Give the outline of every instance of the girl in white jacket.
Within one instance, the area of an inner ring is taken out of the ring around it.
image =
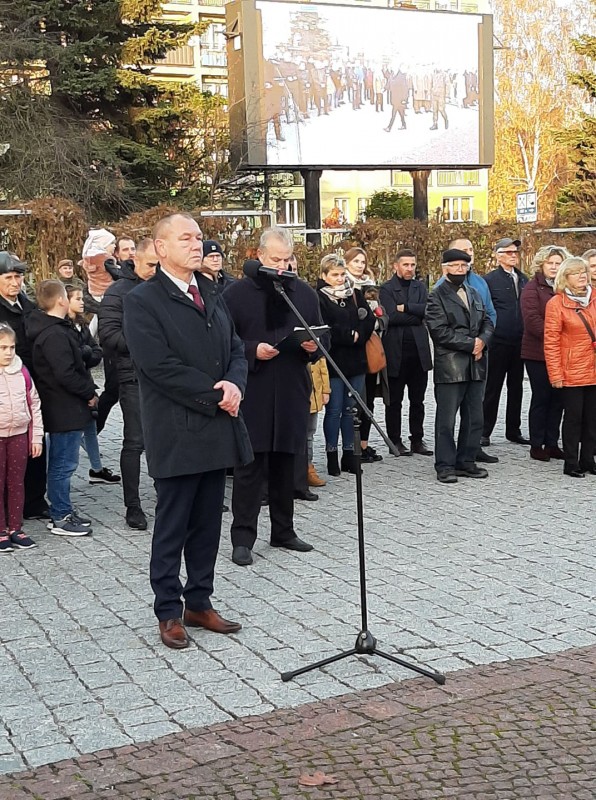
[[[39,457],[42,452],[43,427],[39,397],[28,372],[15,352],[15,333],[9,325],[0,322],[0,554],[9,553],[16,549],[29,549],[36,546],[35,542],[23,532],[24,479],[28,456]]]

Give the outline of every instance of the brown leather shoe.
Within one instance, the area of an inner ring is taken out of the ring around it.
[[[321,487],[326,485],[326,481],[319,476],[313,464],[309,464],[308,467],[307,480],[308,486],[315,487]]]
[[[188,637],[182,621],[183,620],[179,619],[171,619],[159,622],[159,627],[161,639],[165,646],[175,649],[182,649],[188,647],[189,643]]]
[[[224,619],[213,609],[201,611],[193,611],[187,608],[184,613],[184,623],[190,627],[201,627],[216,633],[227,634],[235,633],[241,630],[242,626],[241,624]]]

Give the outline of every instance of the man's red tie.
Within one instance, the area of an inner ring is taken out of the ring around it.
[[[192,296],[193,301],[200,309],[204,311],[205,309],[203,300],[198,289],[195,285],[189,285],[188,289],[188,293]]]

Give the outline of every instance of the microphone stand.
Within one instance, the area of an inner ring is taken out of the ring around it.
[[[446,680],[444,675],[419,666],[377,649],[377,641],[368,628],[368,620],[363,502],[363,492],[361,462],[360,418],[357,407],[352,412],[354,416],[354,460],[356,476],[357,522],[360,588],[361,628],[353,648],[295,670],[285,672],[281,674],[282,681],[287,682],[300,675],[355,655],[374,655],[385,659],[433,680],[441,686]],[[397,449],[382,430],[368,407],[335,362],[327,349],[321,342],[291,299],[289,298],[281,280],[274,280],[274,285],[277,292],[282,297],[317,345],[360,408],[365,414],[394,455],[399,456]]]

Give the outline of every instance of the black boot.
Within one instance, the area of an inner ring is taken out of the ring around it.
[[[329,475],[336,477],[340,476],[341,472],[339,464],[338,453],[337,451],[327,451],[327,471]]]
[[[348,473],[353,474],[357,474],[356,467],[356,463],[353,450],[344,450],[342,454],[341,465],[341,470]]]

